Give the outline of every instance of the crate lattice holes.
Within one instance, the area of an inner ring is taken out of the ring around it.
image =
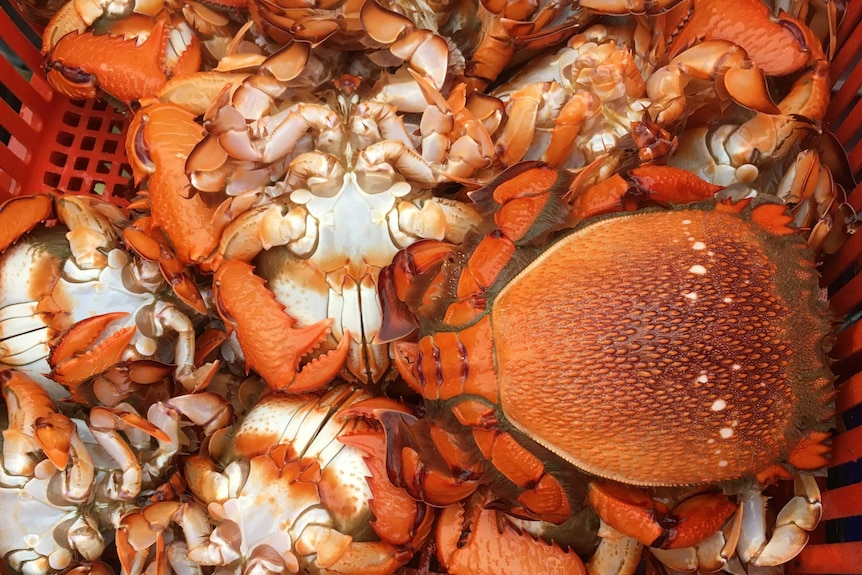
[[[100,101],[70,101],[52,90],[45,80],[41,67],[42,57],[32,41],[39,37],[24,25],[8,0],[2,0],[0,15],[0,57],[0,179],[0,199],[13,195],[42,193],[57,189],[66,192],[96,194],[123,205],[131,192],[131,169],[126,158],[124,146],[127,119],[107,103]]]
[[[0,202],[14,195],[41,193],[57,189],[73,193],[96,194],[122,206],[133,193],[130,170],[124,148],[127,119],[104,102],[71,102],[54,92],[45,80],[41,66],[42,59],[36,46],[39,37],[23,20],[7,0],[0,0],[0,181]],[[862,313],[862,232],[853,235],[838,252],[828,258],[821,269],[824,285],[828,285],[832,307],[838,313],[849,318],[839,335],[831,354],[835,359],[838,421],[828,477],[823,482],[823,520],[803,553],[788,565],[788,572],[800,574],[823,574],[862,575],[862,322],[857,321]],[[859,180],[862,168],[862,0],[849,1],[839,32],[839,46],[832,64],[833,100],[824,123],[846,147],[851,170]],[[848,202],[858,213],[862,213],[862,185],[848,191]]]

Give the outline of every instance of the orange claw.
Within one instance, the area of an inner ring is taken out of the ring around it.
[[[57,412],[55,405],[46,391],[37,383],[22,373],[10,370],[1,370],[0,375],[0,390],[7,407],[8,415],[7,431],[4,431],[4,436],[11,446],[11,434],[32,435],[48,459],[59,469],[65,469],[68,462],[72,436],[75,431],[75,426],[69,418]]]
[[[401,410],[378,409],[373,412],[384,427],[387,443],[387,470],[392,481],[405,488],[412,497],[435,506],[447,506],[468,497],[478,488],[481,475],[481,464],[473,463],[472,467],[462,466],[464,447],[457,454],[450,450],[442,454],[434,443],[430,426],[435,425],[426,418],[419,419]],[[426,463],[425,458],[433,461],[433,465]]]
[[[206,330],[197,337],[195,343],[194,366],[200,368],[205,362],[207,357],[213,352],[227,339],[226,333],[219,329],[211,328]]]
[[[52,368],[50,378],[62,385],[70,387],[74,398],[76,387],[88,379],[106,371],[120,362],[124,353],[136,331],[136,326],[128,326],[117,331],[95,346],[81,353],[74,354],[76,350],[62,343],[53,350],[48,360]],[[100,318],[104,319],[104,315],[79,322],[68,331],[66,335],[71,335],[74,341],[82,342],[88,337],[92,337],[94,327],[89,320]],[[61,349],[61,353],[55,353],[57,349]],[[116,314],[104,314],[110,316]],[[116,312],[126,315],[122,312]]]
[[[284,306],[276,301],[272,292],[265,287],[263,279],[255,275],[251,265],[237,260],[230,260],[221,266],[214,276],[214,297],[218,311],[230,331],[235,330],[246,359],[246,369],[252,368],[260,374],[273,389],[286,390],[297,392],[317,389],[327,384],[341,369],[346,357],[350,338],[345,335],[339,343],[337,348],[311,361],[300,370],[300,363],[305,356],[325,340],[333,320],[329,318],[303,328],[293,328],[296,320],[284,311]]]
[[[708,199],[714,196],[722,187],[710,183],[685,170],[669,166],[651,165],[633,169],[623,175],[617,174],[581,191],[573,190],[573,196],[570,203],[573,214],[580,219],[628,209],[637,209],[647,202],[662,204],[676,203],[681,204]]]
[[[517,529],[496,511],[485,507],[491,501],[488,493],[478,493],[470,501],[451,505],[442,510],[439,520],[436,539],[438,557],[446,572],[455,575],[503,575],[535,572],[537,566],[542,565],[542,573],[565,575],[586,575],[586,569],[578,555],[555,544],[545,542]]]
[[[200,41],[193,34],[188,45],[183,48],[172,69],[167,69],[165,53],[171,48],[181,48],[173,40],[172,25],[164,18],[154,22],[149,16],[134,14],[114,26],[131,24],[143,30],[151,28],[145,41],[139,44],[136,37],[127,38],[118,30],[99,35],[93,32],[71,33],[59,40],[46,56],[47,79],[56,90],[73,99],[95,98],[99,87],[126,105],[157,92],[172,75],[197,72],[201,63]]]
[[[186,173],[186,160],[204,136],[205,129],[196,122],[193,113],[173,104],[156,104],[145,108],[134,116],[130,124],[126,141],[126,150],[137,184],[147,178],[153,226],[162,229],[176,252],[176,257],[184,264],[199,263],[215,252],[223,226],[213,220],[217,207],[209,206],[201,195],[195,192]]]
[[[399,547],[406,546],[406,556],[408,560],[429,534],[435,515],[427,504],[417,501],[409,496],[405,489],[393,485],[387,477],[386,462],[386,440],[383,432],[357,433],[339,437],[339,442],[359,448],[365,453],[364,460],[372,475],[366,479],[373,495],[370,503],[375,519],[371,524],[375,532],[385,541]]]
[[[51,365],[55,365],[67,359],[84,350],[95,342],[110,323],[128,316],[128,312],[113,312],[88,318],[80,321],[70,328],[53,348],[48,360]]]
[[[669,512],[667,506],[651,497],[639,488],[618,483],[604,482],[590,482],[587,495],[590,505],[603,521],[621,533],[633,538],[650,547],[674,549],[694,546],[718,531],[738,509],[723,493],[707,493],[688,498]]]
[[[167,281],[178,298],[201,315],[206,315],[208,311],[204,299],[189,272],[170,247],[160,229],[156,229],[151,217],[141,217],[123,230],[123,237],[126,244],[142,257],[158,263],[162,277]]]
[[[60,470],[64,470],[68,463],[71,446],[71,439],[76,428],[71,419],[61,413],[54,413],[37,418],[34,427],[34,435],[41,449],[48,459]]]
[[[161,441],[167,442],[172,439],[161,429],[146,419],[137,414],[133,413],[105,407],[92,407],[90,414],[90,422],[91,426],[98,428],[128,430],[129,429],[137,429]]]
[[[43,194],[38,195],[13,197],[0,206],[0,254],[24,234],[28,232],[39,223],[50,217],[53,212],[53,202],[51,196]]]

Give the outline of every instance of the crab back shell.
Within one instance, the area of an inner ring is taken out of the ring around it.
[[[600,476],[636,485],[684,485],[747,478],[775,463],[781,463],[806,433],[822,426],[830,414],[831,380],[823,345],[832,328],[826,303],[819,300],[818,276],[805,243],[794,234],[777,235],[755,222],[750,207],[740,214],[710,204],[669,211],[649,211],[600,219],[561,238],[507,284],[495,299],[492,314],[501,410],[510,424],[581,469]]]

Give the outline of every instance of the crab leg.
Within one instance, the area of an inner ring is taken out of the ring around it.
[[[140,430],[161,441],[169,442],[171,438],[156,426],[136,414],[118,410],[101,407],[93,407],[90,412],[90,430],[95,439],[120,466],[122,471],[118,486],[113,478],[108,490],[112,498],[124,500],[132,499],[140,493],[142,474],[135,452],[125,439],[121,436],[118,430]]]
[[[441,89],[446,78],[449,50],[445,39],[429,30],[420,29],[408,18],[385,8],[374,0],[363,2],[359,17],[364,29],[373,40],[389,46],[391,54],[408,62],[411,68],[430,80],[436,89]],[[407,111],[415,112],[422,111],[412,109]]]
[[[18,372],[6,370],[0,372],[0,385],[7,407],[9,423],[7,429],[3,431],[3,467],[9,474],[21,476],[34,474],[35,469],[34,452],[41,450],[54,466],[63,473],[63,494],[72,501],[84,501],[89,497],[94,475],[94,467],[86,447],[79,436],[74,422],[56,411],[56,407],[45,390],[35,382]]]
[[[162,302],[157,302],[153,315],[153,321],[159,332],[156,336],[160,336],[163,329],[173,330],[177,335],[177,340],[175,345],[174,362],[176,364],[175,375],[178,381],[189,391],[205,387],[218,364],[196,367],[195,360],[195,331],[194,326],[188,316],[171,304]]]
[[[765,515],[767,499],[760,490],[749,490],[743,493],[740,498],[743,506],[743,519],[738,552],[742,561],[757,566],[775,566],[783,564],[794,558],[808,542],[809,534],[819,523],[822,512],[820,497],[820,490],[814,476],[798,474],[794,479],[796,495],[780,510],[770,537],[766,536],[766,519]]]
[[[601,520],[598,532],[600,542],[598,547],[586,565],[587,575],[633,575],[640,563],[643,549],[643,545],[638,541],[619,532]]]
[[[76,265],[82,269],[104,268],[107,264],[106,252],[117,246],[118,237],[117,232],[118,226],[127,220],[118,207],[82,196],[63,196],[57,198],[55,202],[57,216],[70,230],[66,235]]]
[[[175,501],[159,501],[149,505],[142,510],[125,515],[120,521],[116,533],[117,548],[120,562],[124,572],[129,575],[139,575],[145,572],[145,563],[151,547],[155,546],[154,561],[156,573],[165,573],[172,554],[169,546],[166,550],[164,534],[171,524],[177,524],[182,528],[187,542],[197,547],[207,540],[210,530],[207,514],[200,506],[194,503],[182,503]],[[182,557],[173,557],[187,567],[193,565],[199,569],[200,561],[190,562],[187,551]],[[171,566],[177,565],[172,561]]]

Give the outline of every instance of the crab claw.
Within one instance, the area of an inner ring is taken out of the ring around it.
[[[142,470],[135,451],[119,433],[118,429],[128,433],[137,430],[149,435],[162,442],[171,442],[170,436],[161,429],[146,419],[134,413],[103,407],[92,407],[89,417],[89,427],[93,436],[109,456],[120,465],[121,473],[119,478],[111,478],[107,488],[109,495],[122,500],[131,500],[140,494],[142,482]]]
[[[340,442],[360,449],[365,454],[364,459],[372,475],[366,479],[374,496],[370,502],[375,519],[372,523],[372,527],[381,538],[395,545],[409,547],[412,553],[422,542],[430,531],[434,516],[427,504],[415,501],[403,488],[394,486],[387,477],[386,464],[386,436],[381,432],[357,433],[339,437]]]
[[[496,511],[487,507],[490,502],[490,493],[478,492],[470,500],[453,504],[443,509],[439,519],[436,537],[438,557],[446,572],[455,575],[468,574],[472,575],[529,573],[538,565],[543,565],[542,573],[566,575],[586,575],[585,565],[574,551],[564,549],[556,544],[546,542],[516,528]]]
[[[0,205],[0,254],[4,251],[24,234],[30,231],[39,223],[49,218],[53,212],[53,202],[51,196],[43,194],[42,195],[22,196],[15,197]]]
[[[207,315],[206,303],[187,269],[168,246],[166,241],[159,241],[157,230],[153,230],[149,218],[141,218],[123,230],[123,237],[126,243],[142,257],[158,263],[162,276],[171,286],[178,298],[200,314]]]
[[[70,484],[64,488],[65,495],[71,495],[75,501],[82,501],[88,496],[92,481],[92,465],[82,446],[74,424],[67,416],[59,413],[47,392],[37,383],[20,372],[5,370],[0,372],[0,390],[6,405],[8,420],[7,428],[2,432],[3,452],[3,470],[13,475],[32,475],[39,459],[32,456],[39,449],[56,468],[66,473]],[[81,480],[82,489],[78,489],[77,480]],[[73,464],[67,470],[71,458]]]
[[[98,35],[92,31],[80,33],[74,31],[60,39],[46,54],[47,80],[57,90],[71,99],[94,98],[100,88],[127,106],[144,97],[156,94],[172,75],[196,72],[200,66],[202,54],[199,41],[183,21],[175,25],[163,18],[156,20],[148,16],[132,15],[117,22],[116,26],[126,24],[125,28]],[[131,29],[138,31],[139,37],[127,37],[124,32]]]
[[[74,425],[66,416],[57,413],[53,402],[43,388],[20,372],[4,370],[0,372],[0,388],[7,407],[9,421],[6,429],[3,433],[5,468],[9,473],[20,474],[27,473],[32,465],[27,452],[33,449],[32,441],[27,441],[25,437],[34,437],[37,445],[58,469],[65,469],[68,459]],[[20,444],[20,448],[13,448],[13,444]]]
[[[59,342],[52,350],[47,360],[52,369],[50,378],[71,389],[74,398],[76,387],[88,379],[106,371],[120,362],[136,330],[136,326],[128,326],[120,329],[109,335],[93,347],[90,347],[104,332],[108,325],[129,315],[125,312],[114,312],[85,319],[72,326],[62,337]]]
[[[53,413],[49,415],[37,418],[34,427],[34,435],[42,451],[57,468],[61,470],[65,469],[69,459],[72,435],[75,431],[75,424],[65,415],[58,413]]]
[[[699,543],[719,530],[737,512],[737,506],[721,493],[703,493],[686,499],[671,511],[662,503],[655,500],[642,490],[619,483],[593,481],[588,487],[588,499],[595,512],[609,525],[618,531],[648,546],[669,549],[690,547]]]
[[[126,143],[126,150],[137,184],[147,178],[153,227],[161,228],[169,239],[179,261],[185,264],[198,263],[211,255],[217,246],[222,227],[213,220],[216,208],[208,205],[202,196],[194,192],[186,172],[186,161],[198,143],[204,138],[205,129],[196,122],[194,114],[176,105],[159,103],[145,108],[135,115],[130,123]]]
[[[349,338],[344,334],[336,349],[309,362],[300,371],[300,364],[304,357],[326,339],[333,321],[329,318],[306,327],[294,328],[296,320],[286,313],[283,307],[264,284],[264,280],[255,275],[251,265],[237,260],[231,260],[222,265],[214,276],[214,297],[218,311],[230,331],[236,331],[242,350],[246,357],[246,369],[252,368],[260,374],[273,389],[286,390],[297,392],[313,390],[324,386],[340,371],[347,355]]]
[[[665,205],[673,203],[682,204],[708,199],[714,196],[723,187],[710,183],[683,169],[667,166],[652,165],[635,168],[623,174],[617,174],[583,190],[571,189],[573,196],[570,202],[573,215],[581,219],[628,209],[638,209],[646,203],[652,203]]]
[[[400,410],[378,409],[374,413],[384,427],[387,443],[386,466],[390,481],[394,484],[405,488],[412,497],[435,506],[448,506],[471,495],[479,486],[479,472],[476,464],[458,459],[457,449],[448,449],[446,443],[458,438],[451,438],[441,429],[432,424],[425,418],[421,419]],[[445,455],[439,451],[438,446],[445,451]],[[451,463],[444,458],[449,455]]]

